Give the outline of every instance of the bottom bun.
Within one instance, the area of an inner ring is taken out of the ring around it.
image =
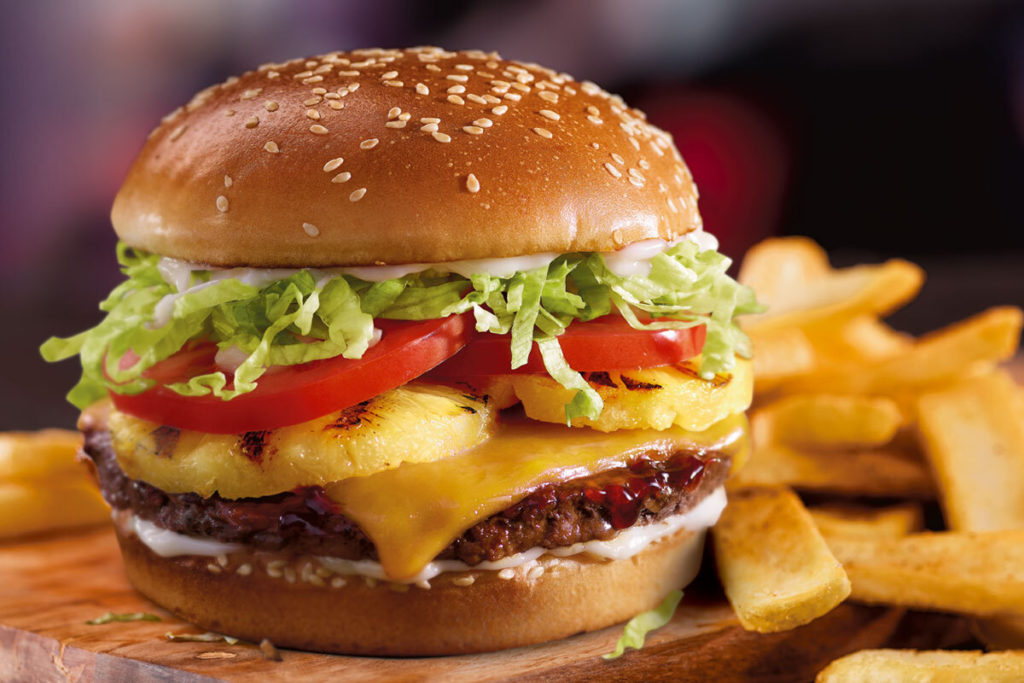
[[[608,561],[583,554],[560,558],[548,555],[514,569],[447,572],[423,584],[396,584],[355,576],[330,575],[311,558],[294,559],[290,565],[269,555],[243,552],[217,558],[194,556],[162,557],[149,550],[133,533],[117,530],[129,579],[139,591],[163,607],[201,628],[255,642],[267,638],[277,646],[333,653],[406,656],[465,654],[523,646],[562,638],[615,624],[656,606],[671,591],[690,583],[700,568],[705,533],[682,530],[651,545],[631,558]]]

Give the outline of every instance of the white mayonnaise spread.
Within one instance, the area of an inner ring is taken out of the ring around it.
[[[498,571],[527,564],[546,554],[564,558],[583,553],[602,558],[620,560],[634,556],[653,543],[682,529],[703,533],[716,523],[726,505],[727,500],[724,487],[719,487],[696,506],[684,514],[671,516],[661,522],[633,527],[622,531],[611,539],[604,541],[595,540],[555,549],[536,547],[497,561],[487,561],[471,566],[457,560],[439,560],[428,563],[421,573],[402,582],[415,583],[427,581],[442,573],[475,570]],[[186,536],[159,527],[128,513],[123,513],[123,528],[134,532],[140,541],[161,557],[188,555],[210,556],[227,555],[243,549],[243,545]],[[363,576],[381,580],[389,580],[380,563],[372,560],[352,560],[320,556],[316,560],[327,569],[338,574]]]

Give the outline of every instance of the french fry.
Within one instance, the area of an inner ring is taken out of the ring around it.
[[[785,328],[750,334],[754,350],[754,363],[755,393],[759,394],[770,391],[784,381],[803,375],[811,371],[815,365],[814,350],[806,336],[799,328]]]
[[[900,537],[919,530],[923,527],[923,515],[920,505],[913,503],[906,503],[880,508],[876,508],[846,504],[829,504],[813,507],[808,510],[822,534],[827,537],[841,535],[872,538],[883,537]]]
[[[899,605],[915,608],[957,612],[982,616],[1013,614],[1024,616],[1024,530],[983,532],[927,532],[895,538],[864,538],[826,534],[829,547],[844,567],[852,583],[852,598],[865,603]]]
[[[1008,529],[1024,529],[1024,423],[1019,418],[1019,390],[1011,378],[1003,372],[995,372],[965,380],[942,391],[923,395],[918,400],[918,426],[925,451],[935,473],[947,524],[951,529],[977,531]]]
[[[48,429],[35,432],[10,432],[0,433],[0,481],[51,477],[57,474],[71,472],[84,472],[84,468],[76,461],[77,452],[82,442],[81,433],[58,429]]]
[[[761,302],[771,305],[788,297],[793,290],[801,288],[826,277],[832,272],[827,255],[819,245],[809,238],[795,236],[790,237],[766,239],[754,246],[747,252],[740,269],[738,280],[756,291]]]
[[[912,298],[921,287],[924,277],[920,268],[906,261],[895,259],[878,265],[862,265],[831,271],[826,276],[795,286],[780,289],[776,297],[765,300],[769,308],[766,313],[748,317],[743,326],[752,330],[820,325],[826,321],[842,321],[864,315],[884,315],[894,310]]]
[[[788,485],[803,491],[851,496],[899,497],[918,499],[930,499],[936,497],[932,475],[926,465],[909,454],[893,448],[845,452],[815,452],[797,449],[776,443],[757,443],[748,463],[733,477],[738,485]]]
[[[871,364],[858,364],[824,373],[801,377],[786,386],[786,390],[792,392],[826,391],[830,393],[880,395],[925,390],[960,379],[973,370],[972,365],[990,366],[1009,358],[1015,353],[1020,336],[1023,316],[1021,309],[1010,307],[997,307],[920,338],[904,352]]]
[[[792,446],[826,450],[868,448],[885,445],[893,439],[902,422],[902,414],[898,406],[891,400],[883,397],[843,396],[820,394],[807,394],[786,397],[758,411],[759,418],[767,420],[774,439]]]
[[[79,478],[58,478],[33,482],[0,482],[0,541],[50,530],[81,527],[109,521],[110,513],[96,486],[83,475]]]
[[[744,628],[761,632],[773,632],[795,628],[825,614],[847,597],[850,591],[850,584],[842,568],[830,552],[807,511],[795,494],[784,488],[738,489],[730,492],[730,502],[713,531],[714,548],[719,574],[727,596]]]
[[[941,651],[888,650],[887,649],[859,651],[836,660],[817,675],[816,683],[861,683],[865,681],[876,683],[899,683],[911,681],[954,682],[958,681],[1015,682],[1024,680],[1024,652]]]
[[[819,366],[846,366],[856,363],[887,358],[908,350],[913,345],[913,338],[894,330],[873,316],[863,315],[839,322],[830,321],[826,324],[808,326],[802,329],[813,350],[814,355]]]

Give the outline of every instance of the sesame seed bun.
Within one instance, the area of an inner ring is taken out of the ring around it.
[[[264,66],[198,93],[191,102],[168,115],[151,134],[115,200],[111,218],[119,236],[126,244],[167,256],[219,266],[314,266],[393,264],[512,256],[544,252],[610,251],[644,238],[672,239],[701,226],[695,186],[669,135],[645,122],[644,115],[598,87],[536,65],[504,60],[494,54],[421,48],[410,50],[359,50]]]
[[[448,572],[432,579],[428,587],[367,581],[352,575],[341,585],[331,585],[334,577],[302,576],[301,568],[274,571],[276,578],[269,575],[262,560],[250,553],[236,553],[222,566],[213,558],[190,556],[163,558],[152,552],[133,535],[118,528],[118,537],[129,578],[140,592],[198,627],[256,642],[266,638],[278,646],[346,654],[415,656],[464,654],[529,645],[610,626],[656,606],[669,592],[692,582],[701,562],[704,534],[682,530],[625,560],[599,560],[584,554],[560,559],[547,556],[504,575],[496,571]]]

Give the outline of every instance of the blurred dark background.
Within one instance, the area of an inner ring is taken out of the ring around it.
[[[7,324],[0,334],[0,429],[72,426],[76,412],[61,399],[78,375],[75,361],[49,366],[39,359],[37,345],[51,334],[67,335],[98,322],[97,303],[118,280],[108,210],[128,164],[157,120],[206,85],[269,61],[357,47],[427,44],[500,51],[505,57],[536,61],[618,92],[674,135],[701,188],[705,225],[737,259],[750,244],[771,234],[808,234],[827,247],[838,265],[902,255],[926,266],[930,279],[918,300],[891,320],[896,326],[919,334],[993,304],[1024,303],[1024,3],[992,0],[573,0],[412,2],[401,0],[358,2],[263,0],[81,0],[75,3],[41,0],[30,3],[1,3],[0,26],[9,89],[0,113],[4,139],[0,173],[0,320]]]

